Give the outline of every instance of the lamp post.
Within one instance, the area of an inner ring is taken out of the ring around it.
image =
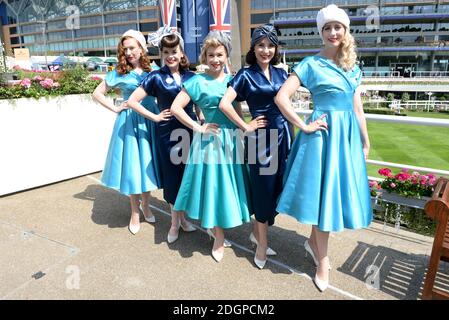
[[[431,96],[433,95],[433,92],[426,92],[426,93],[429,97],[428,105],[427,108],[427,112],[429,112],[431,100]]]
[[[46,31],[46,29],[47,21],[43,20],[37,20],[36,23],[38,23],[42,24],[42,36],[44,41],[45,55],[45,63],[48,69],[47,49]]]
[[[7,69],[6,62],[5,54],[4,43],[0,41],[0,54],[1,58],[0,63],[0,72],[2,73],[6,73]]]

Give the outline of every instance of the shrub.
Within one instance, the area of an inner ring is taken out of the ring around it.
[[[20,80],[11,86],[0,85],[0,99],[33,98],[39,98],[49,96],[56,96],[72,94],[84,94],[92,93],[96,87],[102,80],[101,78],[90,76],[89,72],[78,66],[76,68],[61,72],[36,72],[20,70],[16,72]]]

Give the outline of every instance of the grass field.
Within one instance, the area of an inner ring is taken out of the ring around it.
[[[449,171],[449,128],[443,127],[423,126],[376,122],[368,122],[368,130],[372,146],[370,154],[370,159],[438,169]],[[449,114],[428,113],[424,112],[420,113],[408,113],[408,116],[420,117],[439,118],[449,119]],[[371,176],[377,176],[378,166],[369,165],[367,173]]]
[[[445,127],[422,126],[402,124],[375,122],[369,121],[368,128],[371,144],[370,159],[437,169],[449,171],[449,128]],[[421,117],[449,119],[449,114],[420,112],[409,112],[407,116],[412,117]],[[380,167],[372,165],[368,165],[368,176],[378,176],[377,171]],[[392,168],[393,172],[400,171]]]

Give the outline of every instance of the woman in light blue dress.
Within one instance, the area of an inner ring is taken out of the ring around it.
[[[205,74],[197,74],[183,84],[183,89],[178,95],[172,105],[171,111],[178,119],[195,132],[181,186],[173,209],[185,211],[190,218],[201,220],[201,226],[208,229],[208,233],[215,238],[212,253],[213,257],[218,263],[223,257],[225,243],[223,229],[235,227],[250,221],[249,194],[249,174],[244,163],[243,150],[243,142],[235,124],[226,117],[219,108],[219,103],[232,77],[224,73],[230,50],[230,39],[224,34],[217,31],[211,31],[204,41],[200,59],[202,64],[207,64],[209,68]],[[205,123],[202,125],[192,120],[184,110],[190,101],[199,106],[205,117]],[[214,228],[213,232],[209,230]]]
[[[144,217],[147,222],[154,223],[155,219],[149,206],[150,191],[160,189],[160,180],[157,166],[156,153],[154,145],[154,124],[131,109],[128,109],[126,100],[139,85],[142,80],[151,70],[149,59],[146,54],[146,44],[144,36],[140,32],[133,30],[129,30],[122,36],[118,45],[118,65],[116,69],[108,73],[105,78],[94,91],[93,96],[100,104],[117,114],[111,138],[105,165],[102,175],[101,180],[104,185],[130,197],[131,209],[131,217],[128,230],[135,235],[140,229],[140,216],[139,203],[141,198]],[[119,89],[124,102],[116,106],[106,99],[105,95],[110,88]],[[148,97],[143,103],[145,107],[153,112],[158,112],[154,97]]]
[[[311,236],[304,244],[306,250],[312,257],[318,268],[313,281],[322,292],[328,287],[330,263],[327,254],[329,232],[368,227],[372,219],[371,201],[365,162],[369,152],[370,144],[360,94],[361,72],[356,63],[354,40],[349,31],[349,18],[343,10],[333,4],[319,11],[317,18],[319,32],[324,42],[324,47],[318,55],[305,58],[294,68],[293,72],[277,95],[276,101],[282,113],[295,125],[302,129],[293,145],[288,161],[284,181],[284,189],[280,196],[277,208],[278,212],[291,215],[299,221],[313,226]],[[290,97],[300,85],[310,90],[314,104],[314,111],[305,124],[291,107]]]

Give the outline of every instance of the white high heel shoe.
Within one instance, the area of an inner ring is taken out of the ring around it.
[[[263,269],[267,261],[267,259],[263,260],[259,260],[256,255],[257,253],[257,247],[256,250],[254,257],[254,262],[256,266],[260,269]]]
[[[251,231],[249,238],[249,239],[256,247],[258,244],[258,242],[253,233]],[[267,247],[266,255],[270,256],[274,256],[278,253],[269,247]]]
[[[155,223],[156,221],[155,217],[153,214],[151,217],[147,218],[144,213],[143,215],[146,222],[147,221],[149,223]],[[142,203],[141,201],[139,207],[143,214],[143,211]]]
[[[217,262],[220,262],[223,258],[224,254],[224,250],[223,249],[220,253],[218,250],[214,250],[216,238],[214,236],[214,241],[212,249],[212,255],[213,259]]]
[[[181,221],[180,225],[181,229],[185,232],[192,232],[197,230],[190,222],[186,221],[185,222],[185,226]]]
[[[128,227],[129,231],[134,235],[138,233],[140,229],[140,224],[138,225],[133,225],[129,224]]]
[[[178,238],[179,236],[179,226],[175,235],[171,235],[169,230],[169,233],[167,235],[167,242],[170,244],[174,243]]]
[[[308,242],[308,238],[304,243],[304,247],[306,251],[306,257],[308,252],[312,258],[316,267],[318,267],[319,263],[313,251]],[[333,269],[332,268],[330,264],[329,265],[329,270]]]
[[[321,292],[325,291],[328,287],[329,283],[330,282],[322,280],[317,277],[317,275],[316,274],[313,280],[314,283]]]
[[[214,240],[216,239],[215,236],[211,230],[212,229],[206,229],[207,234],[209,235],[210,239],[214,239]],[[224,247],[227,248],[232,247],[232,245],[228,240],[224,239]]]

